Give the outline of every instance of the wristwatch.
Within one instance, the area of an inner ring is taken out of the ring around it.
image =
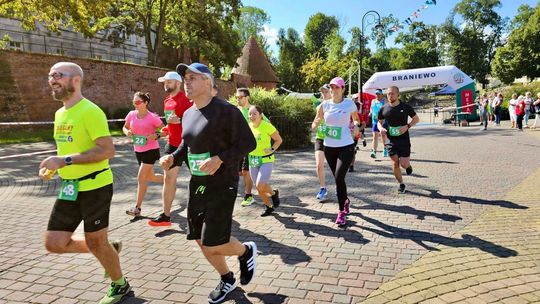
[[[69,166],[70,165],[74,164],[73,163],[73,160],[71,156],[67,156],[65,157],[64,158],[64,163]]]

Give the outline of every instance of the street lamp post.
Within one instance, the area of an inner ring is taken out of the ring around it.
[[[376,22],[375,28],[379,30],[382,29],[381,20],[380,16],[378,12],[373,10],[370,10],[363,15],[362,20],[361,38],[360,42],[359,75],[359,92],[360,94],[359,99],[363,105],[362,72],[362,68],[363,48],[363,41],[365,30],[365,26],[370,25]],[[371,20],[365,18],[369,16]],[[366,24],[365,21],[369,22]]]

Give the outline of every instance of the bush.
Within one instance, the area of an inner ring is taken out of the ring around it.
[[[282,148],[287,149],[304,148],[310,145],[310,125],[313,120],[315,113],[310,99],[303,99],[289,98],[284,95],[279,95],[275,90],[269,91],[259,88],[250,88],[250,103],[261,107],[264,114],[268,117],[279,132],[283,140]],[[231,103],[237,104],[236,100],[233,96],[230,100]]]
[[[536,100],[536,95],[540,90],[540,82],[533,82],[526,84],[516,84],[500,88],[495,88],[497,89],[487,91],[488,94],[494,94],[499,92],[503,94],[504,99],[501,108],[501,119],[505,120],[509,120],[509,113],[508,109],[509,101],[514,93],[519,96],[521,95],[525,96],[525,93],[529,91],[532,93],[532,97]]]

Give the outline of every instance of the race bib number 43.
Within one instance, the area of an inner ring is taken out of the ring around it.
[[[79,181],[77,180],[62,180],[62,183],[60,188],[60,192],[58,198],[63,200],[72,201],[76,201],[78,195]]]
[[[188,153],[188,161],[190,168],[191,174],[197,176],[204,176],[209,175],[205,172],[200,170],[200,167],[205,160],[209,158],[210,158],[210,152],[205,152],[207,153],[195,154]]]
[[[325,131],[325,135],[326,137],[338,140],[340,140],[342,135],[342,129],[341,127],[329,126],[327,124]]]

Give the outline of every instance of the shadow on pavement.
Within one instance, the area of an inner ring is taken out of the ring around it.
[[[414,162],[429,163],[446,164],[459,164],[459,163],[451,161],[440,160],[436,160],[420,159],[413,159],[411,160],[414,164]]]
[[[483,205],[490,205],[513,209],[528,209],[528,207],[517,204],[509,201],[503,200],[487,200],[462,196],[449,195],[443,195],[437,192],[440,190],[422,189],[429,192],[429,194],[422,193],[408,190],[407,193],[419,196],[435,199],[440,199],[447,200],[452,203],[457,204],[461,202],[466,202]]]
[[[137,304],[146,303],[149,301],[147,300],[142,298],[136,297],[134,291],[131,291],[128,295],[128,296],[124,298],[121,302],[121,303],[126,304]]]
[[[268,293],[252,292],[253,293],[248,293],[248,296],[258,298],[262,303],[269,304],[279,304],[284,303],[287,298],[287,296],[279,294]]]
[[[409,229],[405,229],[385,224],[375,219],[359,214],[358,216],[367,222],[377,226],[383,230],[362,226],[361,228],[366,230],[388,238],[403,239],[409,239],[428,250],[433,251],[441,251],[438,249],[424,243],[428,242],[440,244],[451,247],[466,247],[477,248],[485,252],[490,253],[495,256],[504,258],[508,257],[517,256],[518,252],[512,249],[504,247],[468,234],[462,235],[462,239],[453,238],[440,235],[433,233]]]
[[[451,222],[455,222],[462,219],[462,217],[457,216],[445,213],[439,213],[428,211],[421,210],[408,206],[393,205],[376,202],[362,197],[361,201],[365,202],[367,205],[356,207],[355,205],[351,205],[351,209],[370,210],[384,210],[396,212],[404,214],[416,215],[417,219],[424,220],[427,216],[431,216],[442,220]],[[350,213],[354,215],[354,212]],[[359,201],[361,199],[356,199]]]

